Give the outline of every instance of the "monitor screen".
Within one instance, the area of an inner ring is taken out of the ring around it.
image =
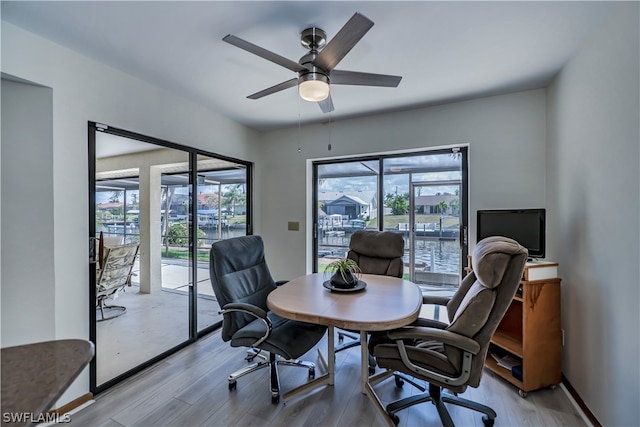
[[[516,240],[529,251],[529,257],[536,258],[544,258],[545,254],[545,209],[515,209],[513,210],[479,210],[477,213],[477,241],[490,236],[503,236]]]

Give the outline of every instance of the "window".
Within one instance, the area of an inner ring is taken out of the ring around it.
[[[465,233],[467,221],[466,192],[466,148],[450,149],[399,155],[393,155],[322,161],[314,162],[314,271],[323,271],[325,266],[335,258],[346,256],[351,235],[356,230],[384,230],[402,233],[405,239],[405,277],[424,286],[455,287],[459,282],[466,253]]]

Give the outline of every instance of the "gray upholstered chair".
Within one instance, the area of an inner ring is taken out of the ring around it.
[[[404,252],[404,241],[402,234],[389,231],[370,231],[365,230],[354,232],[351,237],[347,257],[354,260],[365,274],[371,274],[391,276],[401,278],[403,275],[404,264],[402,259]]]
[[[353,233],[350,242],[347,257],[355,261],[363,272],[361,273],[383,275],[401,278],[403,276],[404,264],[402,259],[404,252],[404,240],[401,234],[389,231],[377,231],[361,230]],[[338,335],[339,344],[335,349],[336,353],[360,345],[360,336],[350,332],[339,330]],[[369,362],[371,374],[375,371],[375,360],[371,357]],[[352,340],[344,342],[345,336]]]
[[[490,237],[478,242],[472,260],[473,270],[462,281],[458,290],[446,304],[450,323],[445,323],[429,319],[420,319],[411,326],[372,335],[369,345],[370,352],[374,355],[379,366],[395,372],[400,372],[412,377],[409,382],[421,389],[422,393],[388,404],[385,409],[396,425],[399,420],[396,412],[419,403],[430,401],[435,405],[444,426],[454,426],[444,402],[457,405],[484,413],[483,421],[486,426],[492,426],[497,413],[489,407],[457,396],[469,386],[478,388],[491,338],[512,301],[521,280],[528,254],[526,249],[513,240],[502,237]],[[428,392],[416,382],[416,378],[428,382]],[[403,381],[396,376],[396,386],[402,386]],[[378,379],[374,377],[371,381],[373,385]],[[455,395],[442,390],[451,390]],[[385,373],[381,373],[378,377],[383,378]]]
[[[281,364],[306,368],[310,379],[315,377],[315,364],[297,359],[317,344],[325,333],[327,327],[282,318],[269,311],[266,303],[268,294],[277,287],[271,275],[265,260],[263,239],[259,236],[244,236],[220,241],[212,244],[210,255],[210,278],[214,292],[223,314],[222,339],[230,342],[231,347],[249,347],[252,351],[246,360],[252,361],[262,351],[269,352],[269,360],[260,360],[228,376],[229,390],[236,389],[236,380],[245,375],[265,367],[270,367],[272,403],[278,403],[280,397],[277,365]]]

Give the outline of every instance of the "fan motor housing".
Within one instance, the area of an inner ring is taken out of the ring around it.
[[[321,29],[315,27],[311,27],[306,29],[301,32],[301,44],[306,48],[313,51],[323,47],[326,43],[326,33]]]
[[[298,82],[301,83],[304,81],[308,81],[315,80],[322,81],[328,84],[331,83],[327,74],[321,71],[310,71],[308,72],[300,72],[299,75]]]

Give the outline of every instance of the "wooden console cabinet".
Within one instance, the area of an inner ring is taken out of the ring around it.
[[[561,297],[560,280],[557,276],[557,263],[541,262],[527,263],[521,283],[521,289],[514,298],[492,339],[485,366],[496,374],[518,387],[521,396],[526,397],[528,392],[547,387],[554,387],[561,383],[561,363],[562,341],[561,318]],[[510,356],[520,362],[520,369],[511,370],[500,366],[491,354],[501,357]]]

